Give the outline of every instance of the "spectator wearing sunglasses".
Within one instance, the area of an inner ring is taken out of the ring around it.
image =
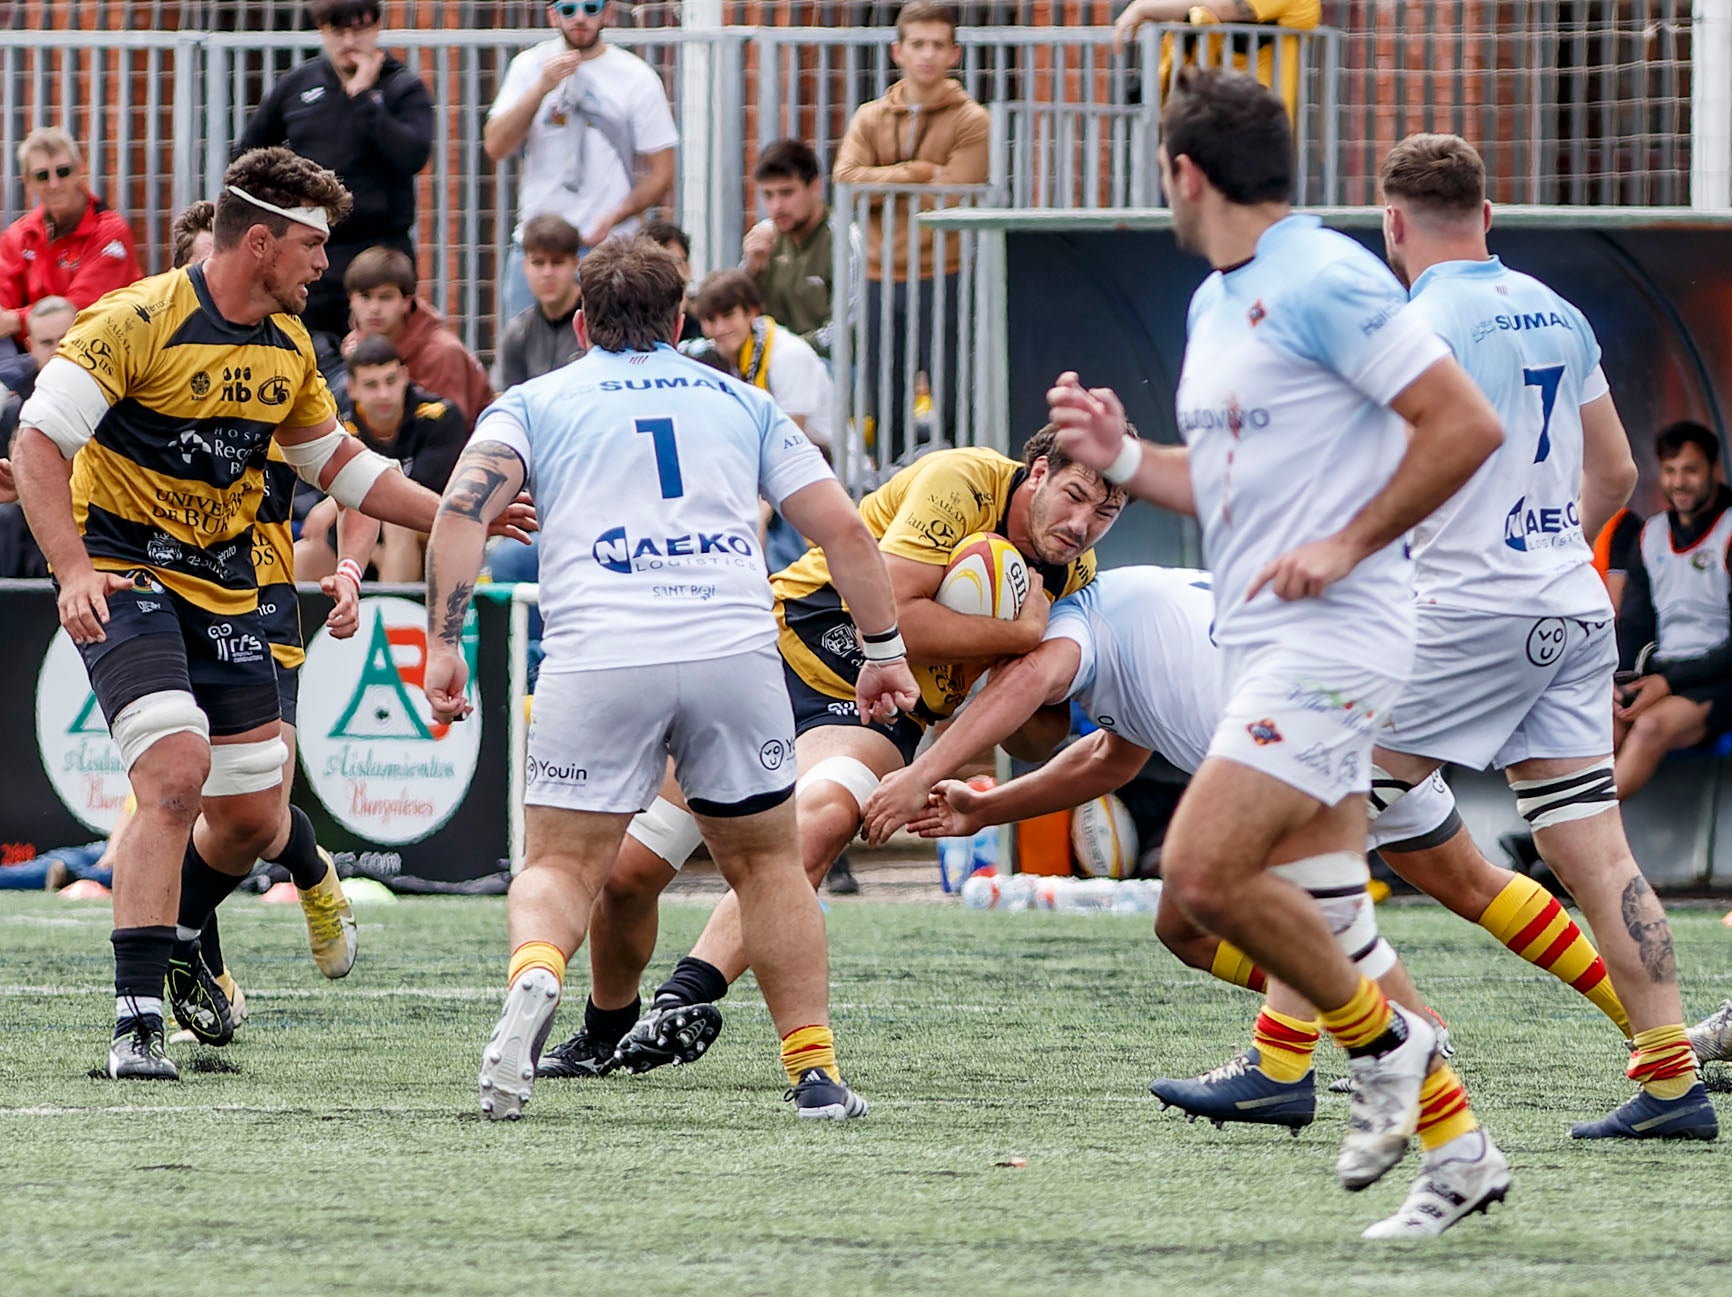
[[[303,319],[310,331],[341,337],[349,328],[349,306],[344,286],[345,272],[358,253],[379,245],[416,255],[410,233],[416,218],[415,178],[430,159],[434,113],[428,88],[405,64],[380,48],[381,0],[314,0],[311,13],[324,53],[292,69],[278,79],[253,115],[236,147],[236,155],[256,147],[283,145],[337,173],[353,197],[353,211],[334,228],[326,249],[330,267],[310,291]]]
[[[608,15],[608,0],[562,0],[546,7],[555,36],[515,56],[487,119],[482,142],[495,163],[521,151],[518,221],[501,284],[503,317],[509,320],[534,304],[523,271],[522,229],[531,218],[548,213],[558,215],[579,231],[585,252],[614,233],[636,234],[644,211],[664,201],[672,190],[678,137],[664,88],[657,74],[637,56],[607,44],[601,37]]]
[[[79,146],[66,132],[51,127],[32,131],[17,149],[31,210],[0,234],[0,335],[22,351],[31,306],[49,296],[64,297],[81,310],[110,291],[140,279],[133,234],[126,221],[90,192]]]

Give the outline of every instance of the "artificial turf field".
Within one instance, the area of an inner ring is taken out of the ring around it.
[[[1510,1202],[1428,1244],[1364,1244],[1357,1232],[1398,1205],[1418,1155],[1358,1197],[1336,1188],[1331,1171],[1347,1101],[1321,1095],[1319,1121],[1296,1140],[1275,1129],[1189,1125],[1146,1094],[1148,1078],[1215,1066],[1245,1037],[1257,1001],[1180,967],[1156,946],[1147,917],[970,912],[953,905],[833,902],[830,917],[835,1014],[845,1071],[874,1107],[862,1122],[802,1123],[785,1104],[769,1019],[749,978],[723,1002],[729,1024],[703,1063],[632,1078],[539,1083],[522,1123],[487,1125],[477,1116],[474,1071],[500,1001],[505,916],[501,899],[423,899],[361,910],[362,959],[344,983],[324,983],[307,957],[298,909],[238,899],[224,906],[224,946],[252,1015],[229,1048],[175,1047],[180,1084],[95,1081],[111,1007],[107,906],[0,892],[0,1295],[75,1294],[736,1294],[1332,1294],[1722,1293],[1732,1278],[1732,1146],[1691,1144],[1577,1145],[1565,1137],[1570,1120],[1602,1113],[1627,1095],[1620,1037],[1586,1002],[1433,905],[1383,907],[1382,922],[1455,1032],[1459,1069],[1516,1171]],[[1732,992],[1732,931],[1699,907],[1672,913],[1691,1020]],[[708,909],[690,901],[666,906],[656,974],[692,941]],[[558,1027],[575,1030],[587,976],[580,957]],[[1341,1057],[1324,1048],[1319,1080],[1342,1073]],[[1731,1129],[1732,1100],[1715,1099]]]

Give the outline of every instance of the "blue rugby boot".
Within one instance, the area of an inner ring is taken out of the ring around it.
[[[1186,1079],[1158,1078],[1148,1088],[1164,1107],[1178,1107],[1192,1123],[1200,1116],[1220,1128],[1228,1121],[1286,1126],[1294,1136],[1315,1120],[1315,1092],[1314,1071],[1308,1071],[1298,1082],[1284,1083],[1269,1078],[1258,1069],[1259,1053],[1251,1046],[1224,1065],[1198,1077]]]
[[[1714,1141],[1718,1133],[1717,1117],[1703,1084],[1698,1080],[1685,1094],[1674,1100],[1661,1100],[1642,1089],[1606,1116],[1595,1121],[1578,1123],[1571,1128],[1571,1137],[1578,1139],[1686,1139]]]

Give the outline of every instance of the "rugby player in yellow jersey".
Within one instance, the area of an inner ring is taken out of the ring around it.
[[[332,860],[319,846],[307,813],[288,802],[294,772],[299,672],[305,657],[293,571],[292,505],[298,476],[274,446],[264,466],[263,488],[254,525],[253,561],[271,654],[275,662],[282,735],[288,753],[283,767],[281,828],[261,858],[287,870],[300,898],[315,962],[328,979],[346,976],[357,955],[357,928]],[[352,510],[343,512],[338,541],[344,559],[337,574],[319,583],[334,602],[325,626],[335,638],[349,638],[358,628],[359,583],[378,530],[378,522]],[[214,911],[199,936],[199,953],[227,999],[231,1013],[212,1022],[185,1024],[184,1036],[224,1044],[245,1015],[243,997],[224,961],[217,918]],[[175,218],[171,231],[172,269],[202,264],[213,251],[215,204],[206,200],[192,204]],[[179,1043],[182,1033],[167,1042]]]
[[[172,963],[195,1019],[211,1013],[223,993],[187,954],[208,917],[280,831],[283,760],[276,678],[253,565],[253,530],[272,442],[298,474],[347,506],[423,531],[430,530],[439,500],[342,432],[298,313],[323,270],[330,225],[347,212],[350,198],[335,175],[284,148],[249,151],[228,168],[216,209],[213,253],[203,265],[152,277],[107,295],[79,316],[21,415],[13,468],[28,521],[57,579],[60,620],[82,654],[139,806],[118,847],[113,898],[117,1020],[106,1069],[115,1078],[179,1079],[163,1047],[162,996]],[[495,529],[510,533],[524,517],[506,512]]]
[[[923,695],[913,714],[862,726],[851,700],[865,654],[817,548],[771,578],[784,670],[796,722],[797,803],[804,868],[815,887],[860,827],[860,809],[881,778],[909,763],[926,727],[956,711],[976,675],[996,661],[1030,652],[1040,644],[1050,602],[1090,583],[1096,570],[1092,547],[1117,518],[1125,494],[1054,449],[1052,429],[1043,429],[1028,441],[1021,464],[989,449],[959,448],[928,453],[860,502],[860,514],[879,544],[897,596],[898,622]],[[655,946],[658,896],[699,843],[697,828],[670,785],[650,808],[635,818],[618,860],[594,907],[590,928],[592,987],[583,1030],[543,1056],[539,1076],[595,1076],[620,1065],[634,1071],[698,1057],[720,1029],[721,1015],[713,1004],[745,970],[735,897],[725,896],[689,956],[681,960],[640,1021],[638,984]],[[959,614],[934,601],[955,543],[976,530],[1001,533],[1020,550],[1044,599],[1032,595],[1013,622]],[[1025,745],[1043,756],[1068,730],[1068,713],[1031,721]],[[783,762],[790,754],[766,751],[760,760]]]

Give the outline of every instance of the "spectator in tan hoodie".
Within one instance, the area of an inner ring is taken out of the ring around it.
[[[394,247],[373,247],[357,255],[343,277],[354,326],[341,345],[346,359],[366,337],[383,336],[395,346],[413,383],[425,391],[452,401],[462,412],[469,429],[492,396],[489,380],[479,360],[467,350],[430,303],[418,297],[416,273],[412,258]]]
[[[899,13],[891,57],[904,76],[882,97],[857,108],[838,153],[832,177],[837,184],[974,185],[988,180],[988,114],[950,74],[960,60],[954,9],[931,0],[911,0]],[[908,229],[914,205],[906,198],[895,200],[893,241],[885,247],[883,202],[870,205],[867,226],[866,306],[868,391],[877,390],[881,293],[892,294],[891,410],[877,412],[880,457],[901,458],[910,448],[902,428],[902,408],[910,396],[911,369],[901,341],[907,333],[909,283],[917,282],[915,370],[931,371],[934,345],[941,347],[945,360],[938,412],[943,428],[952,426],[955,403],[955,307],[960,245],[954,237],[948,240],[943,266],[935,264],[933,234],[925,231],[912,247]],[[949,308],[945,337],[934,341],[932,323],[933,278],[942,275]],[[919,210],[931,210],[955,202],[936,195],[919,201]]]

